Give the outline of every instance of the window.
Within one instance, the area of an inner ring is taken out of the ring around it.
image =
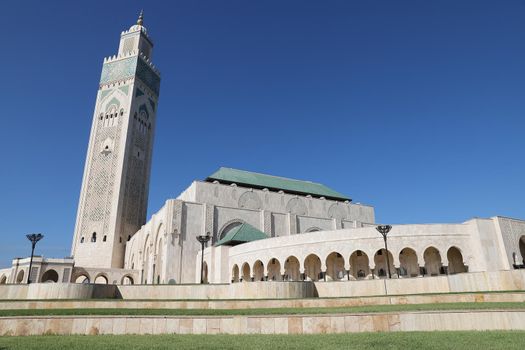
[[[96,242],[96,232],[94,232],[92,233],[91,242]]]
[[[119,237],[119,243],[122,243],[122,237]]]
[[[84,243],[84,237],[81,237],[80,243]]]
[[[127,241],[129,241],[131,237],[132,236],[128,235]]]
[[[103,242],[106,242],[107,238],[107,237],[105,234],[103,237]]]

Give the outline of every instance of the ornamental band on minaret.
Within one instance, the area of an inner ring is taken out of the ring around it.
[[[151,62],[153,43],[143,25],[143,16],[142,11],[135,26],[121,33],[118,55],[104,59],[91,130],[80,196],[74,237],[72,245],[72,255],[77,266],[109,268],[123,268],[126,242],[146,221],[149,182],[158,97],[160,84],[160,73]]]

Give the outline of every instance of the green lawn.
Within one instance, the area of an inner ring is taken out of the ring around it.
[[[113,336],[108,335],[92,336],[39,336],[17,337],[0,337],[0,349],[37,349],[41,350],[54,349],[116,349],[123,348],[127,350],[138,349],[248,349],[252,350],[289,349],[390,349],[416,350],[427,349],[501,349],[505,350],[522,349],[525,343],[525,332],[509,331],[474,332],[462,332],[410,332],[339,334],[321,335],[175,335],[143,336],[135,335]]]
[[[494,303],[484,302],[474,302],[470,303],[455,303],[388,305],[378,305],[347,307],[307,308],[276,308],[254,309],[135,309],[119,308],[65,309],[24,309],[0,310],[0,316],[21,316],[74,315],[161,315],[184,316],[197,316],[208,315],[212,316],[229,315],[266,315],[299,314],[318,314],[341,313],[366,313],[410,311],[471,310],[503,309],[508,310],[525,310],[525,302],[498,302]]]

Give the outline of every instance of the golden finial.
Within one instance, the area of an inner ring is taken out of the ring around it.
[[[141,11],[138,18],[137,22],[137,26],[138,25],[142,26],[143,24],[143,10],[141,10]]]

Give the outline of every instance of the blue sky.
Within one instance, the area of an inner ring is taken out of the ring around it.
[[[91,121],[103,57],[117,53],[119,34],[135,22],[141,7],[145,12],[145,24],[155,43],[153,61],[162,73],[162,79],[151,181],[148,217],[159,209],[167,199],[175,197],[195,179],[202,179],[222,166],[320,182],[376,208],[376,221],[387,223],[461,222],[475,216],[486,217],[497,215],[525,218],[524,156],[525,144],[525,1],[389,1],[127,1],[14,1],[2,3],[2,46],[0,74],[3,79],[0,147],[3,156],[0,174],[0,266],[9,266],[11,258],[31,253],[25,233],[42,232],[46,236],[37,247],[37,253],[59,258],[69,255]]]

